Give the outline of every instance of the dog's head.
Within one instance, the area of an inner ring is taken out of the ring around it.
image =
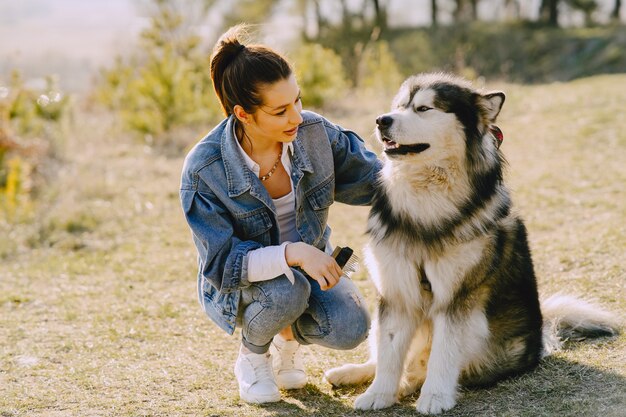
[[[384,152],[388,157],[395,160],[418,159],[425,161],[434,161],[475,152],[482,147],[486,136],[492,139],[489,128],[495,122],[505,100],[505,95],[501,92],[481,93],[476,90],[465,80],[444,74],[421,74],[409,78],[403,83],[392,104],[391,112],[380,115],[376,120],[378,137],[383,144]]]

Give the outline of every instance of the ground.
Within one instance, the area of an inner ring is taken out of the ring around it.
[[[366,344],[350,352],[307,347],[304,353],[311,382],[302,390],[283,393],[283,401],[261,407],[240,402],[232,370],[237,351],[239,334],[229,337],[206,318],[197,303],[195,251],[177,199],[182,157],[143,146],[119,131],[112,115],[80,111],[67,141],[66,158],[48,193],[51,200],[34,222],[1,229],[8,239],[0,247],[0,417],[35,416],[415,416],[414,396],[387,410],[365,413],[352,411],[355,398],[367,385],[333,390],[322,378],[324,369],[367,358]],[[541,295],[560,291],[587,296],[623,318],[626,311],[624,254],[626,247],[626,118],[622,115],[626,96],[626,75],[594,77],[569,83],[533,86],[489,85],[506,91],[507,99],[498,123],[504,132],[503,150],[510,164],[506,176],[518,211],[527,223]],[[626,336],[621,336],[569,343],[566,349],[544,360],[537,370],[490,388],[463,392],[458,405],[444,416],[623,416],[626,408]],[[375,152],[381,151],[371,136],[376,115],[387,110],[390,97],[348,97],[324,114],[361,134]],[[361,254],[367,209],[334,205],[330,220],[335,244],[352,246]],[[372,307],[376,296],[363,267],[354,277]]]

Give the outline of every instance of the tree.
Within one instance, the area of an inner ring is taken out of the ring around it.
[[[248,24],[257,24],[266,21],[271,14],[278,2],[278,0],[239,0],[231,2],[231,10],[227,12],[223,18],[223,28],[224,30],[236,24],[244,22]]]
[[[471,8],[471,13],[473,21],[478,19],[478,1],[480,0],[470,0]]]
[[[298,0],[297,7],[298,14],[302,15],[304,23],[302,27],[302,39],[307,42],[311,42],[320,36],[320,32],[327,24],[325,19],[321,11],[320,0]],[[310,28],[309,23],[314,23],[314,28]]]
[[[477,10],[478,0],[455,0],[456,7],[453,14],[455,22],[466,22],[474,20],[477,20]]]
[[[585,16],[585,23],[588,27],[593,23],[592,14],[597,10],[598,6],[596,0],[567,0],[568,5],[573,9],[578,10],[583,12]]]
[[[559,0],[542,0],[540,7],[540,18],[543,22],[555,27],[558,26],[559,10],[559,6],[562,2]],[[598,6],[597,0],[565,0],[565,3],[574,10],[582,11],[585,16],[585,24],[588,26],[593,23],[592,14],[597,10]]]
[[[620,17],[620,13],[621,5],[622,5],[621,0],[615,0],[614,6],[611,13],[611,19],[615,21],[619,21]]]
[[[334,3],[337,8],[331,10],[330,13],[338,13],[341,17],[341,22],[335,23],[332,19],[328,19],[323,15],[324,11],[321,6],[319,0],[300,0],[299,5],[300,11],[306,15],[311,12],[315,13],[315,20],[318,26],[315,34],[311,34],[305,27],[303,31],[303,37],[306,41],[318,43],[327,48],[332,49],[341,56],[346,72],[349,76],[353,86],[357,86],[359,82],[359,64],[366,49],[378,40],[382,31],[387,29],[387,9],[391,0],[361,0],[360,4],[344,0]]]
[[[372,0],[374,8],[375,14],[375,18],[374,22],[376,26],[380,28],[381,32],[387,30],[387,10],[385,2],[381,2],[380,0]]]
[[[431,0],[431,20],[433,28],[438,26],[438,5],[437,0]]]
[[[520,1],[516,0],[504,0],[504,5],[505,9],[507,12],[507,16],[511,17],[515,20],[519,20],[521,15],[521,8]]]
[[[540,6],[540,20],[549,25],[554,27],[558,26],[558,6],[559,0],[542,0]]]
[[[168,146],[171,139],[165,135],[174,129],[195,124],[208,122],[219,114],[219,109],[212,93],[212,84],[207,70],[206,53],[201,50],[201,39],[195,31],[194,21],[202,21],[208,10],[207,3],[186,3],[181,0],[153,0],[150,4],[150,25],[141,32],[140,37],[141,50],[136,52],[129,60],[117,59],[115,65],[103,72],[103,80],[95,95],[101,102],[120,113],[121,118],[129,129],[142,134],[149,144],[156,139]]]

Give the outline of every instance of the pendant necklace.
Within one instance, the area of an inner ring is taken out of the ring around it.
[[[273,175],[277,168],[280,162],[282,155],[283,148],[283,144],[281,141],[281,146],[279,154],[277,159],[273,166],[268,173],[260,177],[261,182],[262,181],[266,181],[267,180]]]

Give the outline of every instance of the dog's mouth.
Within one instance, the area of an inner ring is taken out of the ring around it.
[[[415,154],[420,153],[424,151],[430,147],[430,145],[426,143],[422,143],[406,145],[402,145],[388,138],[384,137],[383,136],[382,140],[385,153],[389,155],[405,155],[410,153]]]

